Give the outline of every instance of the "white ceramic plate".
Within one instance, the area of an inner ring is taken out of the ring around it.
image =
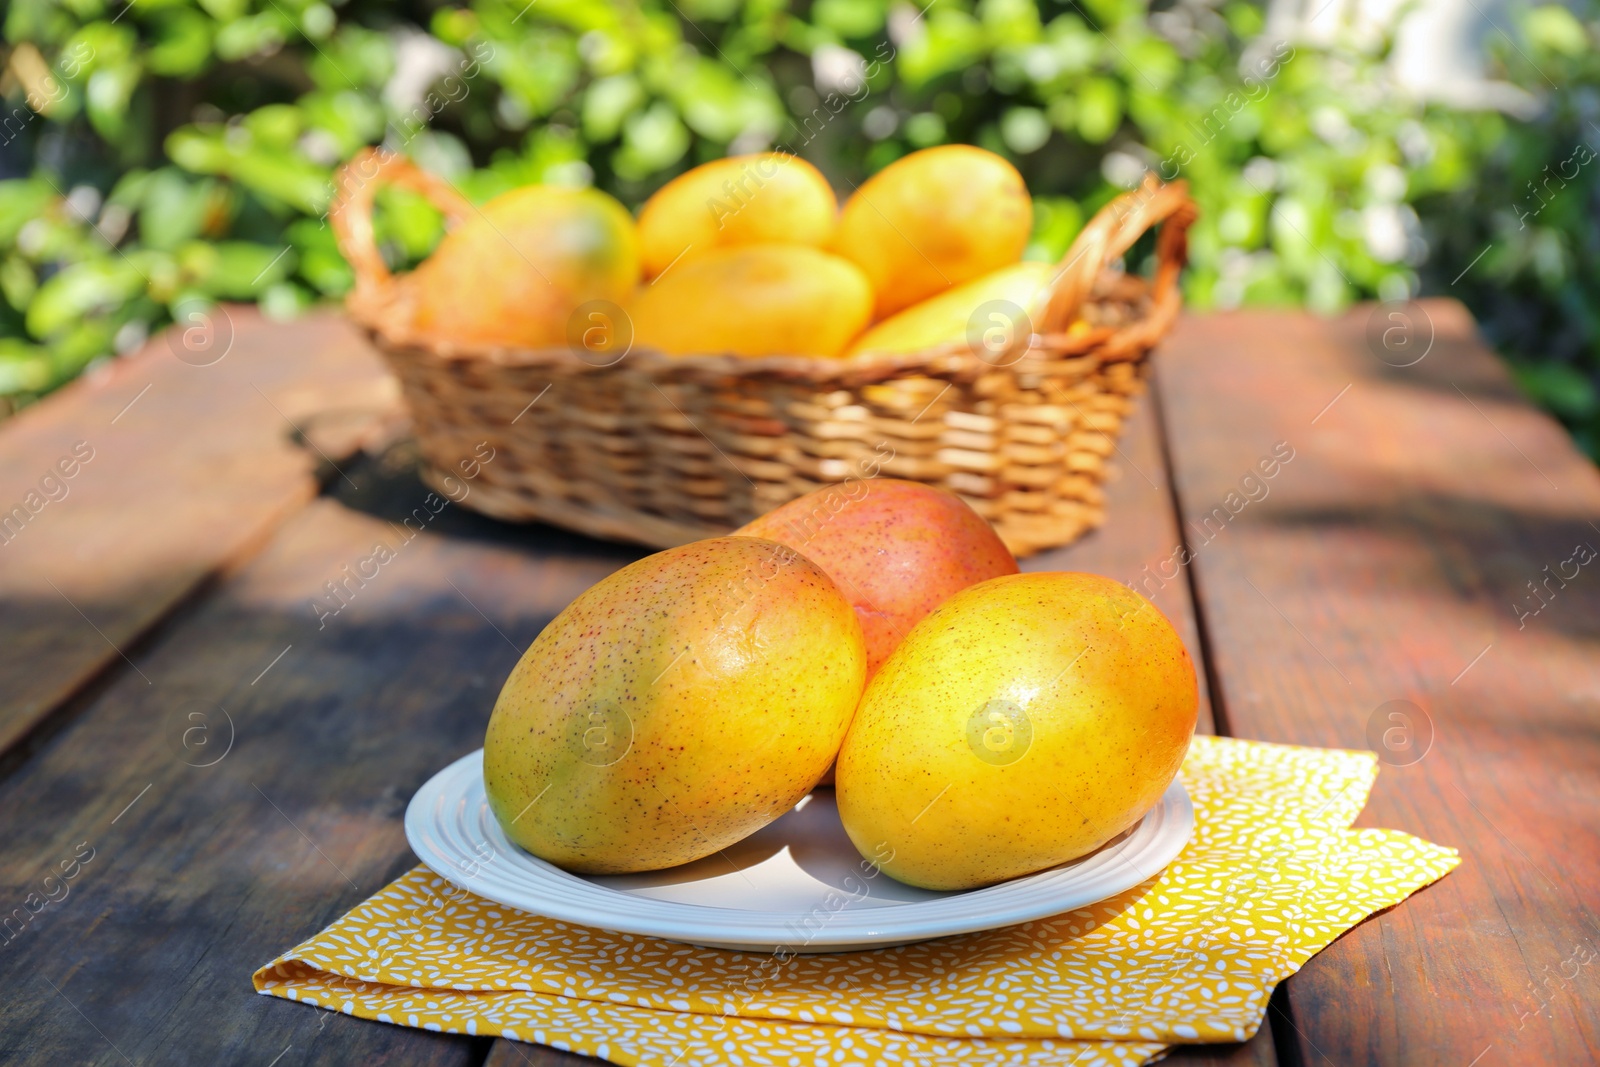
[[[1140,824],[1087,858],[993,886],[961,892],[935,892],[908,887],[879,872],[872,878],[839,821],[831,789],[820,789],[778,820],[715,856],[666,870],[621,876],[586,877],[565,872],[510,843],[486,804],[480,750],[455,761],[430,779],[411,800],[404,819],[409,843],[424,864],[453,884],[512,908],[583,925],[718,948],[750,951],[833,952],[880,947],[1011,925],[1081,907],[1129,889],[1162,870],[1186,845],[1194,828],[1193,809],[1182,781],[1175,781]]]

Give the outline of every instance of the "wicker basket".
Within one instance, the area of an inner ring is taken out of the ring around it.
[[[369,333],[397,373],[412,414],[428,483],[440,488],[488,442],[495,458],[479,466],[465,505],[502,519],[542,521],[595,536],[666,547],[726,532],[786,501],[825,485],[883,474],[953,490],[984,515],[1018,556],[1068,543],[1102,521],[1104,471],[1123,421],[1143,387],[1146,355],[1172,324],[1181,306],[1177,283],[1195,210],[1184,183],[1148,183],[1108,204],[1084,229],[1061,264],[1039,320],[992,351],[963,342],[915,353],[842,359],[716,355],[676,357],[635,348],[621,358],[572,349],[532,350],[456,343],[414,332],[407,277],[391,277],[373,241],[373,193],[386,182],[420,191],[456,221],[475,209],[448,185],[392,154],[375,151],[353,161],[343,176],[331,221],[358,280],[347,311]],[[1116,265],[1143,232],[1162,220],[1153,279],[1124,274]]]

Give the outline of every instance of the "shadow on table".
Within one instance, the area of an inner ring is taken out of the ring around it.
[[[544,556],[577,556],[612,559],[619,567],[653,552],[649,547],[601,540],[540,523],[518,523],[499,520],[472,510],[470,503],[471,482],[464,482],[466,503],[451,502],[428,521],[428,532],[441,536],[540,553]],[[324,494],[346,507],[398,525],[433,498],[428,506],[436,507],[443,495],[422,482],[418,474],[418,457],[415,442],[409,438],[391,445],[378,456],[364,455],[328,483]]]
[[[1600,642],[1600,526],[1578,517],[1543,514],[1450,494],[1410,489],[1390,500],[1322,506],[1276,506],[1263,509],[1255,518],[1256,525],[1272,525],[1319,533],[1334,529],[1366,531],[1405,545],[1425,545],[1438,561],[1436,581],[1451,586],[1438,591],[1454,603],[1469,597],[1493,608],[1497,627],[1551,626],[1578,640]],[[1587,563],[1575,562],[1591,551],[1596,555]],[[1409,580],[1425,580],[1424,575],[1413,571]],[[1347,566],[1356,567],[1360,561],[1345,561]]]

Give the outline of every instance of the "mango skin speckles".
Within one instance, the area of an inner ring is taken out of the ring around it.
[[[1017,573],[1017,562],[987,521],[953,493],[917,482],[870,477],[820,489],[782,505],[736,531],[738,535],[773,539],[795,548],[823,568],[855,606],[866,640],[869,679],[922,618],[955,592],[992,577]]]
[[[484,775],[490,807],[511,840],[535,855],[577,873],[620,873],[669,867],[704,857],[749,835],[793,807],[826,772],[847,729],[865,682],[865,645],[852,606],[825,573],[791,548],[757,538],[729,537],[696,542],[649,556],[604,579],[574,600],[534,641],[508,678],[494,709],[485,738]]]
[[[1193,664],[1172,624],[1145,598],[1111,579],[1079,573],[1031,573],[995,578],[957,593],[920,622],[872,679],[838,757],[836,790],[841,819],[855,846],[897,880],[929,889],[958,890],[991,884],[1082,857],[1129,828],[1154,806],[1181,767],[1197,722],[1198,688]]]

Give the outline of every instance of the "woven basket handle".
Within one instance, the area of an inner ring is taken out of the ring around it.
[[[1175,298],[1178,278],[1187,258],[1187,230],[1197,216],[1197,207],[1188,194],[1186,180],[1163,184],[1150,173],[1140,187],[1122,195],[1103,207],[1077,236],[1052,280],[1050,294],[1035,331],[1046,335],[1065,331],[1090,294],[1101,273],[1128,250],[1151,226],[1166,220],[1157,241],[1157,268],[1150,292],[1156,303],[1163,306]]]
[[[377,191],[385,185],[396,185],[418,192],[443,212],[452,226],[473,212],[472,204],[444,180],[422,170],[405,157],[380,147],[364,149],[341,168],[335,178],[336,195],[329,216],[340,252],[351,266],[355,276],[354,298],[375,298],[387,290],[393,279],[376,244],[373,225],[374,202]]]

